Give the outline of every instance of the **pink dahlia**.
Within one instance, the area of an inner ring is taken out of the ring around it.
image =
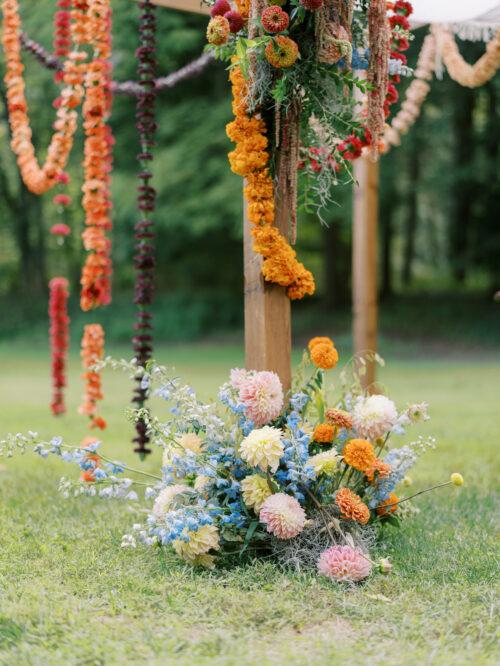
[[[262,371],[248,374],[246,378],[241,381],[239,389],[239,400],[245,407],[246,416],[252,420],[257,428],[274,420],[280,413],[282,409],[284,400],[283,391],[280,379],[276,373],[268,371]]]
[[[259,521],[267,525],[267,531],[280,539],[289,539],[295,537],[303,530],[306,518],[306,514],[296,499],[284,493],[278,493],[270,496],[264,502],[260,511],[259,517]]]
[[[367,559],[359,548],[353,548],[349,546],[342,546],[338,545],[329,548],[321,553],[318,562],[318,569],[319,573],[339,582],[358,582],[369,576],[372,570],[371,562]]]
[[[230,383],[233,389],[239,390],[244,382],[247,380],[249,374],[247,370],[239,368],[233,368],[230,372]]]

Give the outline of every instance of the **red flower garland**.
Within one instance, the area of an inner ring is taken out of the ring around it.
[[[51,362],[53,389],[51,408],[53,415],[58,415],[66,412],[63,389],[66,385],[66,369],[67,353],[69,342],[69,318],[67,313],[68,289],[68,280],[63,277],[55,277],[49,283],[49,307],[51,355]]]
[[[81,352],[82,364],[85,371],[82,376],[86,384],[82,403],[79,409],[79,413],[89,416],[90,420],[90,428],[96,427],[102,430],[106,428],[106,423],[104,419],[96,414],[97,410],[97,404],[103,397],[100,372],[93,369],[97,362],[103,359],[104,355],[104,330],[100,324],[89,324],[84,327],[84,332],[81,345]]]
[[[83,107],[84,127],[86,135],[84,153],[84,167],[83,204],[87,228],[82,235],[85,250],[89,252],[82,271],[80,304],[83,311],[87,311],[93,308],[109,304],[111,300],[111,243],[104,233],[112,228],[110,213],[112,207],[109,190],[113,140],[110,128],[106,122],[111,110],[110,76],[111,72],[111,10],[109,0],[90,0],[88,4],[89,9],[87,15],[89,40],[93,47],[96,56],[87,69],[85,80],[86,95]]]
[[[72,0],[57,0],[56,5],[58,8],[54,16],[54,34],[53,43],[54,55],[64,59],[68,56],[72,46],[71,31],[71,11]],[[58,70],[54,76],[55,82],[62,82],[64,78],[64,73]]]

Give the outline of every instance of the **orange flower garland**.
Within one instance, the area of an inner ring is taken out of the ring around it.
[[[103,399],[100,373],[92,368],[99,361],[103,359],[104,355],[104,331],[100,324],[89,324],[84,327],[84,332],[81,345],[81,350],[82,364],[85,371],[82,376],[86,384],[82,403],[79,409],[79,413],[89,416],[90,420],[90,428],[96,427],[103,430],[106,426],[106,423],[102,417],[96,415],[98,401]]]
[[[274,224],[275,218],[274,190],[273,181],[268,168],[269,156],[265,121],[256,115],[248,116],[245,100],[247,85],[240,68],[236,66],[231,69],[230,78],[232,84],[234,121],[227,125],[227,135],[236,145],[235,150],[229,154],[229,160],[233,171],[246,179],[245,196],[248,203],[248,217],[253,226],[254,250],[263,257],[262,273],[266,281],[286,287],[289,298],[297,300],[314,293],[315,285],[313,275],[296,259],[296,253]]]
[[[54,127],[55,131],[52,137],[43,166],[38,165],[32,140],[32,135],[25,93],[25,85],[23,77],[24,66],[21,61],[21,56],[19,4],[16,0],[4,0],[2,4],[3,18],[3,34],[2,39],[6,63],[6,73],[4,79],[7,90],[7,107],[12,136],[11,146],[16,156],[22,178],[28,189],[36,194],[42,194],[57,184],[57,177],[65,168],[73,143],[73,138],[77,128],[77,115],[75,109],[81,102],[83,94],[81,66],[78,59],[86,54],[71,53],[65,63],[63,80],[65,85],[57,111]]]
[[[106,122],[110,112],[111,102],[110,88],[111,26],[111,12],[109,0],[91,0],[88,4],[87,27],[89,42],[94,48],[95,58],[88,68],[85,77],[85,99],[83,107],[84,125],[86,136],[84,151],[84,167],[83,204],[86,228],[82,235],[85,250],[89,252],[82,271],[80,304],[83,311],[87,311],[96,307],[109,304],[111,297],[111,260],[110,255],[111,243],[104,233],[112,227],[110,216],[111,205],[109,188],[110,182],[112,138],[110,129]]]

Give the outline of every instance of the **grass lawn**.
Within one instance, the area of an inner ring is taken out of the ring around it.
[[[417,501],[421,512],[410,519],[401,531],[388,530],[380,554],[391,556],[395,571],[389,578],[376,575],[364,585],[351,589],[340,588],[316,577],[283,572],[267,560],[231,570],[200,572],[183,565],[167,553],[143,549],[121,551],[121,537],[135,519],[124,505],[87,498],[64,500],[57,493],[58,478],[73,471],[61,462],[26,456],[2,462],[0,474],[1,521],[0,544],[0,664],[29,665],[174,664],[178,666],[274,664],[351,665],[498,664],[499,655],[495,651],[495,587],[498,571],[495,555],[495,485],[498,473],[500,366],[499,357],[446,361],[401,358],[382,371],[382,379],[397,402],[429,400],[433,419],[419,430],[437,436],[439,447],[423,458],[413,476],[416,489],[447,478],[452,471],[461,471],[467,480],[464,489],[444,488]],[[81,388],[77,353],[72,356],[68,415],[56,422],[48,414],[48,360],[42,349],[0,346],[0,433],[33,429],[45,435],[60,434],[77,443],[86,435],[83,419],[75,413]],[[192,382],[204,398],[213,393],[231,366],[242,362],[240,349],[211,347],[161,349],[157,359],[175,365],[179,374]],[[122,460],[131,461],[130,427],[123,415],[131,390],[124,376],[105,374],[106,403],[102,411],[110,424],[104,447]],[[144,464],[152,469],[159,465],[159,451]]]

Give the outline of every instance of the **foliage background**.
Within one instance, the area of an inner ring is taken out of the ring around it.
[[[491,298],[500,285],[500,229],[497,216],[500,207],[498,110],[500,91],[499,77],[479,90],[462,89],[445,75],[443,81],[435,81],[421,117],[403,144],[381,160],[380,280],[382,332],[388,338],[438,339],[459,344],[495,345],[500,338],[500,308]],[[158,297],[156,307],[157,337],[161,340],[185,340],[240,330],[242,321],[241,179],[230,172],[225,154],[231,147],[223,128],[230,119],[230,96],[226,73],[221,65],[213,65],[200,76],[161,94],[158,106],[159,136],[155,167],[155,185],[159,194],[157,224]],[[29,194],[21,184],[10,147],[2,84],[0,95],[0,303],[9,316],[1,318],[0,337],[24,336],[29,324],[30,336],[46,334],[46,286],[50,276],[69,271],[73,286],[72,307],[76,342],[83,321],[103,321],[110,339],[121,341],[130,336],[133,280],[132,251],[135,204],[136,139],[133,98],[116,97],[112,121],[117,142],[113,180],[114,212],[114,301],[108,312],[83,315],[78,311],[78,284],[82,255],[80,233],[83,224],[79,190],[82,178],[82,139],[79,135],[70,166],[74,202],[67,215],[74,232],[65,256],[60,255],[48,231],[55,218],[51,192],[40,199]],[[328,229],[310,216],[301,215],[298,253],[315,272],[319,287],[316,297],[295,306],[295,332],[299,336],[321,326],[334,326],[337,332],[346,332],[350,325],[351,190],[340,186],[335,193],[336,202],[327,213]],[[166,74],[195,58],[203,48],[206,17],[159,9],[159,73]],[[57,94],[51,75],[26,54],[26,78],[34,135],[40,157],[47,146],[54,112],[49,103]],[[136,11],[132,2],[114,1],[114,56],[116,80],[135,79]],[[24,26],[29,35],[50,49],[54,0],[37,0],[35,12],[22,2]],[[483,43],[462,43],[460,48],[469,61],[476,60],[484,48]],[[424,33],[419,30],[409,53],[414,65]]]

